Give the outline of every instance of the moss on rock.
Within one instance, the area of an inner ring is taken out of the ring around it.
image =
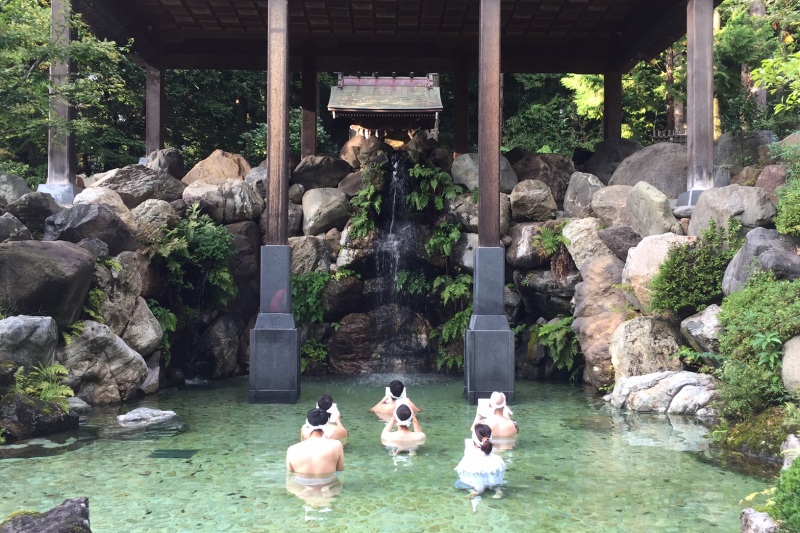
[[[778,463],[782,461],[780,454],[780,448],[788,433],[783,423],[785,416],[784,410],[780,407],[773,407],[753,417],[730,428],[722,440],[722,447],[764,460]]]

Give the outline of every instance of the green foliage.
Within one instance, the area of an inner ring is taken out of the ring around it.
[[[797,432],[800,428],[800,409],[796,403],[788,402],[783,405],[785,418],[784,419],[783,426],[790,432]]]
[[[350,269],[344,268],[339,268],[332,275],[334,279],[338,280],[342,279],[346,277],[355,277],[360,279],[361,275]]]
[[[326,366],[327,362],[327,350],[324,344],[317,340],[312,338],[307,340],[301,347],[301,372],[305,372],[307,368],[317,368]]]
[[[796,236],[800,236],[800,179],[792,179],[787,182],[787,184],[778,191],[778,196],[777,209],[778,213],[775,219],[775,225],[778,232],[785,235]]]
[[[775,114],[788,111],[795,107],[800,99],[800,51],[787,55],[763,59],[760,68],[753,71],[752,76],[758,86],[766,88],[770,93],[779,97],[780,101],[774,108]]]
[[[463,353],[446,349],[446,345],[463,337],[468,326],[473,309],[473,305],[471,304],[464,309],[456,313],[438,329],[431,332],[431,338],[440,338],[441,342],[438,349],[435,363],[438,371],[444,368],[450,370],[457,369],[463,367]]]
[[[741,226],[736,219],[731,219],[727,230],[717,227],[712,220],[708,229],[697,239],[689,243],[673,246],[651,282],[652,294],[650,305],[654,311],[671,312],[684,318],[712,303],[719,301],[722,297],[722,279],[728,264],[743,242],[737,234]]]
[[[104,323],[104,318],[102,314],[101,306],[105,299],[105,294],[100,288],[94,287],[88,292],[83,309],[83,312],[94,320],[100,323]]]
[[[182,300],[193,306],[199,306],[207,302],[224,306],[238,292],[227,262],[234,252],[233,235],[222,226],[218,225],[206,214],[202,214],[197,202],[187,209],[186,215],[175,228],[158,237],[153,241],[142,244],[149,258],[158,258],[165,262],[167,270],[167,283],[177,289]]]
[[[768,371],[766,371],[754,364],[744,362],[734,359],[726,359],[715,374],[720,380],[719,390],[720,396],[718,404],[720,415],[724,418],[734,421],[741,421],[765,410],[768,406],[779,403],[783,396],[783,391],[775,390]]]
[[[532,242],[533,246],[541,249],[545,258],[551,257],[557,253],[561,247],[569,244],[569,239],[562,234],[563,224],[555,228],[546,225],[541,227],[540,231],[534,236]]]
[[[241,134],[238,144],[241,148],[241,154],[252,164],[257,164],[266,159],[267,139],[267,123],[257,123],[254,128]],[[302,107],[292,107],[289,111],[289,149],[291,153],[300,154],[301,150]],[[335,152],[339,149],[323,126],[321,117],[318,117],[316,126],[317,140],[317,153]]]
[[[95,265],[105,268],[109,270],[120,272],[122,271],[122,266],[116,259],[109,257],[102,258],[98,258]]]
[[[350,199],[350,203],[353,209],[353,214],[351,218],[351,226],[350,233],[353,237],[357,238],[366,236],[375,226],[375,218],[381,213],[382,205],[382,199],[376,183],[381,181],[385,173],[381,165],[377,163],[373,163],[368,165],[361,175],[362,186],[353,198]]]
[[[559,321],[540,325],[536,324],[531,327],[530,343],[534,344],[538,343],[544,347],[553,361],[556,368],[563,370],[569,370],[573,368],[575,358],[580,351],[577,337],[571,327],[574,318],[570,316],[566,317],[561,316]]]
[[[61,333],[66,345],[68,346],[71,344],[73,336],[79,335],[83,332],[85,325],[83,321],[77,321],[69,326],[66,330]]]
[[[453,201],[461,191],[461,187],[453,182],[452,176],[443,170],[417,164],[408,170],[409,176],[416,179],[414,188],[407,198],[408,204],[420,212],[425,210],[432,201],[436,211],[443,211],[446,201]]]
[[[25,376],[23,367],[18,368],[14,375],[15,379],[15,390],[21,394],[57,404],[64,411],[69,413],[68,397],[73,397],[74,393],[70,387],[61,382],[69,375],[69,371],[60,362],[49,365],[39,364]]]
[[[324,310],[320,302],[324,290],[332,275],[327,272],[310,272],[305,274],[292,276],[292,309],[297,325],[301,324],[322,323]]]
[[[774,497],[774,505],[772,509],[773,516],[780,520],[780,531],[785,531],[795,533],[800,532],[800,460],[795,460],[787,470],[782,471],[778,480]]]
[[[439,292],[442,303],[446,305],[453,303],[457,303],[465,300],[471,298],[473,278],[468,274],[460,274],[454,277],[444,275],[436,277],[431,286],[432,289]]]
[[[420,271],[413,272],[406,270],[401,270],[397,272],[395,279],[396,290],[399,292],[405,291],[409,294],[414,295],[425,294],[429,292],[431,288],[430,284],[428,282],[424,272]]]
[[[757,351],[756,356],[758,365],[766,368],[774,374],[773,378],[781,379],[779,375],[777,375],[780,371],[783,353],[781,348],[783,344],[777,334],[772,332],[768,333],[757,333],[751,342],[753,346]]]
[[[771,157],[780,161],[786,169],[786,175],[787,181],[793,181],[800,178],[800,145],[790,144],[785,145],[778,143],[772,143],[769,147]]]
[[[169,366],[171,358],[171,344],[169,338],[169,333],[176,331],[177,327],[177,318],[175,314],[167,308],[163,307],[154,299],[149,299],[147,302],[148,307],[162,328],[162,337],[160,342],[159,349],[164,357],[165,364],[165,368]]]
[[[5,428],[0,427],[0,445],[5,444]]]
[[[450,255],[453,245],[457,243],[461,235],[461,229],[459,225],[446,222],[440,222],[434,229],[429,239],[425,245],[425,249],[430,257],[442,257],[446,258]]]
[[[687,346],[681,346],[677,352],[672,355],[672,357],[679,359],[684,365],[692,369],[696,369],[700,372],[708,372],[713,370],[706,365],[713,364],[715,367],[722,363],[723,358],[717,354],[709,352],[697,352]]]
[[[756,270],[751,275],[742,290],[732,293],[724,299],[719,316],[719,320],[723,330],[719,337],[721,354],[755,364],[758,358],[757,350],[754,344],[757,335],[767,332],[774,333],[783,343],[800,333],[800,280],[776,280],[773,274]]]

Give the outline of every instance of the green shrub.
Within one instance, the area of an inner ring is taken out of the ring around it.
[[[175,314],[168,309],[159,305],[156,300],[150,299],[147,302],[148,307],[162,328],[162,336],[159,349],[164,357],[165,368],[169,366],[171,358],[171,344],[169,338],[169,333],[176,331],[177,327],[177,318]]]
[[[795,460],[787,470],[782,471],[776,487],[773,510],[774,517],[780,520],[780,532],[786,531],[793,533],[800,533],[800,460]]]
[[[315,369],[325,367],[327,364],[327,350],[325,345],[316,339],[309,339],[301,346],[301,372],[305,372],[307,368]]]
[[[776,280],[772,272],[754,271],[741,291],[732,293],[724,299],[719,316],[719,320],[723,330],[719,337],[721,354],[743,361],[754,363],[758,360],[758,349],[754,342],[758,334],[774,333],[782,344],[800,333],[800,280]]]
[[[772,404],[779,403],[783,396],[782,391],[776,390],[772,381],[770,372],[754,364],[728,358],[717,371],[716,376],[720,379],[719,390],[720,397],[717,405],[721,416],[732,421],[740,421],[762,411]]]
[[[369,173],[382,172],[380,166],[370,165],[361,175],[362,186],[356,194],[350,199],[350,203],[353,209],[353,214],[351,218],[351,227],[350,232],[352,236],[357,238],[366,236],[375,226],[375,218],[380,214],[382,206],[382,198],[375,183],[369,177]]]
[[[434,229],[428,241],[425,245],[425,249],[430,257],[442,257],[446,258],[450,255],[453,245],[457,243],[461,235],[461,230],[459,224],[452,224],[445,222],[440,222]]]
[[[322,294],[332,275],[327,272],[310,272],[305,274],[292,276],[292,310],[295,320],[298,325],[316,323],[322,323],[324,310],[321,304]]]
[[[775,219],[775,225],[778,232],[782,234],[794,236],[800,236],[800,177],[789,180],[786,185],[778,190],[777,215]]]
[[[687,244],[673,246],[651,282],[652,294],[650,304],[653,311],[674,313],[679,317],[684,318],[702,309],[709,304],[719,302],[722,297],[722,281],[726,267],[743,243],[738,234],[742,224],[731,218],[727,231],[718,227],[712,220],[708,229],[695,240]]]

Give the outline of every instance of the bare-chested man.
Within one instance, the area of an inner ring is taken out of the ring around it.
[[[338,484],[337,473],[344,470],[344,454],[342,442],[334,439],[325,438],[323,433],[330,416],[325,410],[315,408],[308,413],[307,418],[311,431],[307,439],[288,448],[286,457],[287,473],[287,488],[294,493],[297,492],[290,487],[290,482],[303,486],[308,489],[297,495],[301,497],[316,495],[324,497],[332,495],[331,489]]]
[[[501,392],[493,392],[490,398],[488,405],[489,413],[482,413],[479,407],[471,429],[474,429],[476,424],[481,423],[488,425],[491,429],[492,436],[494,443],[502,443],[502,439],[513,439],[518,434],[518,424],[510,418],[512,413],[507,405],[505,395]]]
[[[325,437],[341,441],[343,445],[347,443],[348,432],[341,422],[341,416],[337,406],[333,401],[330,395],[324,394],[319,397],[316,407],[325,411],[329,414],[329,419],[323,431]],[[307,420],[301,428],[300,439],[305,440],[310,436],[311,430],[310,425]]]
[[[392,418],[386,425],[381,434],[381,441],[383,445],[389,447],[394,453],[406,451],[413,452],[421,445],[425,443],[426,436],[422,431],[419,423],[411,408],[405,402],[398,405]],[[392,430],[396,425],[396,431]],[[410,429],[413,424],[413,431]]]
[[[421,410],[407,397],[404,384],[400,380],[395,380],[390,383],[388,392],[370,411],[374,412],[382,420],[388,422],[390,421],[400,400],[408,405],[415,414]]]

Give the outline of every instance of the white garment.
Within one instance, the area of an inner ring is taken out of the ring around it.
[[[461,482],[474,488],[478,493],[482,493],[486,489],[502,486],[504,483],[504,473],[506,470],[506,465],[502,458],[492,453],[487,455],[479,449],[473,448],[465,450],[465,455],[455,468]]]

